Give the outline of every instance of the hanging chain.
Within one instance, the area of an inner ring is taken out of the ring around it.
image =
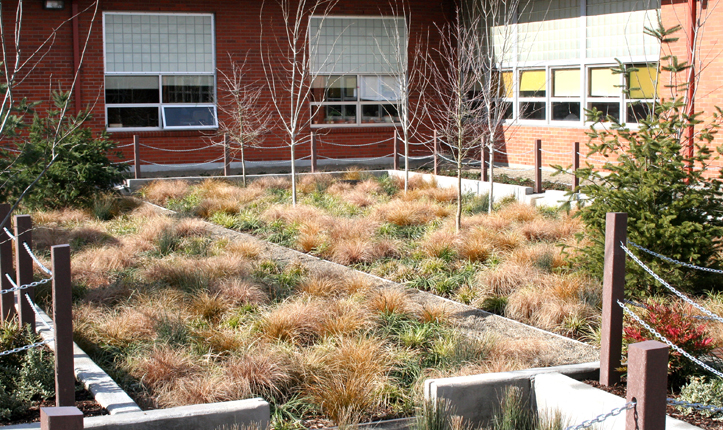
[[[684,301],[705,314],[713,320],[723,323],[723,319],[719,316],[698,304],[671,286],[648,267],[639,259],[621,242],[620,245],[627,255],[649,274],[662,285]]]
[[[584,421],[580,424],[573,426],[569,426],[564,430],[579,430],[591,427],[592,425],[600,423],[611,417],[616,416],[620,414],[624,411],[631,409],[635,407],[636,403],[635,401],[626,403],[623,407],[616,408],[607,413],[599,415],[593,419]]]
[[[688,268],[719,274],[723,274],[723,270],[714,269],[705,267],[698,266],[688,263],[677,260],[671,258],[655,252],[639,245],[629,240],[628,239],[628,243],[632,246],[658,258],[670,263],[680,265]]]

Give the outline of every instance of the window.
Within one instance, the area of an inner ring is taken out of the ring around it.
[[[494,79],[499,80],[500,100],[511,108],[505,110],[505,119],[522,121],[528,125],[586,126],[585,109],[595,109],[623,123],[636,123],[650,112],[657,87],[657,66],[660,56],[660,44],[652,37],[645,34],[644,28],[656,26],[661,0],[630,1],[625,0],[532,0],[520,5],[509,24],[495,23],[490,26],[494,52],[500,72]],[[630,69],[629,80],[611,71],[619,58]]]
[[[311,104],[313,119],[312,126],[371,126],[399,122],[398,107],[400,96],[400,76],[407,70],[400,70],[400,64],[404,64],[405,60],[399,61],[394,56],[397,33],[401,39],[399,46],[406,46],[406,26],[403,18],[361,18],[331,17],[321,18],[311,17],[310,22],[310,44],[312,73],[319,75],[312,84]]]
[[[105,83],[106,117],[108,130],[189,129],[212,129],[217,127],[214,42],[212,14],[171,14],[105,13],[104,18]]]

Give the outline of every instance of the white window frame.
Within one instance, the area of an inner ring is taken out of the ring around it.
[[[127,132],[195,130],[213,130],[218,129],[218,117],[217,113],[218,87],[216,69],[216,49],[215,16],[211,13],[182,13],[160,12],[135,12],[109,11],[103,13],[103,45],[104,87],[105,125],[107,132]],[[118,72],[110,72],[106,70],[107,65],[106,38],[106,19],[107,15],[130,15],[183,16],[206,16],[211,18],[212,72],[203,73],[195,72],[160,72],[156,73],[124,71]],[[109,104],[105,101],[105,80],[106,76],[157,76],[159,81],[159,103],[135,103]],[[178,75],[213,76],[213,103],[189,103],[185,104],[173,103],[163,103],[163,76],[179,76]],[[158,127],[109,127],[108,118],[108,108],[123,108],[137,107],[158,107]],[[165,126],[165,116],[164,107],[209,107],[213,109],[215,124],[210,126]]]
[[[620,96],[603,99],[588,97],[589,69],[603,67],[617,67],[616,57],[604,58],[588,58],[586,42],[587,34],[587,2],[593,0],[578,0],[580,5],[580,53],[579,58],[572,60],[526,61],[511,61],[498,63],[496,68],[501,72],[511,71],[513,76],[513,97],[502,99],[506,102],[512,102],[512,118],[505,120],[503,124],[529,127],[574,128],[586,129],[594,124],[586,120],[585,109],[589,108],[589,104],[594,101],[619,102],[621,123],[625,123],[631,130],[636,130],[639,125],[635,122],[627,121],[627,104],[635,101],[650,103],[653,99],[631,99],[625,96],[622,87]],[[574,121],[552,120],[552,101],[557,99],[552,96],[552,69],[573,69],[579,67],[581,75],[581,95],[579,99],[581,107],[581,121]],[[524,70],[539,70],[546,69],[547,85],[545,98],[520,98],[519,93],[519,86],[520,72]],[[521,119],[519,114],[521,103],[528,102],[541,102],[545,101],[546,111],[546,120],[539,120]],[[660,55],[654,56],[639,55],[620,58],[625,65],[660,64]],[[512,32],[514,52],[510,54],[513,58],[517,58],[517,27],[515,26]],[[620,85],[626,85],[621,74]],[[518,21],[515,15],[513,25]]]

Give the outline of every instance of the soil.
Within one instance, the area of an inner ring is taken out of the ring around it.
[[[105,415],[109,415],[108,411],[96,402],[92,394],[84,388],[76,381],[75,406],[83,413],[84,417],[91,417]],[[45,407],[56,407],[54,397],[47,400],[37,401],[30,407],[25,415],[11,422],[0,422],[0,425],[8,425],[40,422],[40,408]]]
[[[689,414],[683,413],[673,406],[668,405],[666,411],[667,415],[671,417],[691,424],[706,430],[723,430],[723,422],[701,415],[699,412],[695,411]],[[601,385],[598,381],[592,380],[587,380],[583,382],[594,387],[623,398],[626,398],[626,382],[623,377],[622,382],[610,387]],[[668,398],[676,398],[676,395],[668,391]]]

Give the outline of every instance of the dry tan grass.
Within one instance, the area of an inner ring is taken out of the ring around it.
[[[233,240],[233,241],[218,243],[219,247],[222,247],[220,254],[227,254],[234,257],[244,259],[255,259],[261,254],[262,250],[261,246],[257,242],[249,240]]]
[[[366,192],[358,189],[354,189],[354,190],[341,194],[341,199],[346,202],[353,205],[364,208],[373,205],[376,201],[376,199]]]
[[[164,385],[155,392],[157,401],[159,406],[166,408],[186,405],[210,403],[235,400],[234,394],[238,393],[238,387],[231,387],[223,375],[210,372],[205,372],[197,374],[190,375],[174,379],[171,383]],[[247,397],[247,394],[241,397]]]
[[[216,328],[210,327],[205,327],[199,328],[194,331],[194,336],[203,341],[204,349],[210,353],[225,356],[236,352],[248,346],[248,340],[244,332],[230,328],[221,326]]]
[[[223,368],[224,376],[231,387],[241,387],[240,391],[233,395],[237,398],[245,398],[247,391],[256,396],[260,396],[268,400],[281,398],[294,378],[292,366],[289,359],[277,349],[267,348],[255,348],[241,355],[229,358],[224,364]]]
[[[340,197],[346,193],[353,189],[352,185],[346,182],[335,182],[328,187],[326,191],[329,194],[333,196]]]
[[[516,202],[504,206],[497,211],[498,216],[518,223],[529,222],[541,216],[534,207],[526,203]]]
[[[343,239],[336,242],[333,242],[327,254],[330,260],[343,265],[347,265],[359,263],[371,262],[375,260],[376,256],[374,243],[367,239],[356,238],[352,239]]]
[[[490,256],[492,254],[493,248],[489,240],[485,235],[470,234],[464,236],[464,240],[462,240],[457,243],[456,250],[460,258],[474,262],[485,262]]]
[[[343,336],[349,336],[367,331],[374,327],[374,321],[373,316],[369,310],[353,299],[329,301],[328,308],[329,314],[322,324],[320,330],[321,336],[332,336],[336,337]]]
[[[184,218],[179,221],[173,225],[174,233],[181,237],[200,237],[208,235],[209,231],[209,227],[204,221],[194,218]]]
[[[273,340],[277,340],[299,344],[309,344],[319,336],[324,322],[328,316],[327,305],[326,301],[313,299],[307,300],[294,299],[283,302],[279,306],[264,313],[258,323],[259,331],[266,337]]]
[[[377,313],[390,313],[409,314],[413,312],[413,306],[410,299],[404,290],[393,288],[384,288],[373,292],[372,292],[367,301],[367,304],[371,310]]]
[[[201,369],[192,357],[183,351],[174,349],[168,346],[163,345],[154,347],[154,348],[131,362],[131,375],[138,377],[145,386],[152,389],[157,388],[170,383],[176,379],[181,378],[198,373]]]
[[[370,240],[374,235],[379,226],[377,221],[366,219],[352,219],[338,217],[340,218],[326,218],[326,228],[328,229],[331,240],[334,241],[349,239],[365,239]]]
[[[367,278],[362,275],[341,276],[322,272],[312,272],[299,286],[300,291],[311,296],[322,297],[339,297],[352,295],[369,292],[372,283]]]
[[[38,212],[32,214],[33,222],[35,226],[44,225],[62,225],[77,224],[91,221],[92,219],[91,215],[88,212],[78,209],[65,208],[67,209],[63,209],[54,211]]]
[[[530,266],[546,270],[552,270],[564,267],[567,263],[566,259],[561,253],[562,248],[549,243],[543,243],[517,248],[507,256],[506,263],[515,264],[519,266]]]
[[[190,194],[190,186],[187,181],[177,180],[160,180],[152,182],[141,190],[141,193],[147,201],[160,205],[165,205],[169,200],[173,199],[175,200],[182,199]]]
[[[436,185],[422,188],[415,188],[411,190],[406,194],[401,194],[399,198],[406,201],[427,200],[442,203],[450,203],[456,201],[457,197],[457,188],[437,188]]]
[[[154,242],[165,232],[167,232],[172,229],[173,221],[166,216],[158,216],[150,219],[146,222],[142,224],[141,228],[137,235],[138,238],[150,242]]]
[[[189,304],[189,309],[192,314],[208,321],[213,324],[217,324],[221,319],[225,313],[231,309],[232,303],[225,296],[218,293],[214,294],[210,294],[204,291],[197,294],[192,298]]]
[[[359,183],[353,188],[357,191],[368,194],[378,194],[381,192],[381,188],[378,182],[372,179],[368,179]]]
[[[134,265],[138,258],[135,248],[125,246],[106,246],[106,247],[84,250],[77,253],[73,256],[72,265],[72,275],[74,282],[82,282],[91,287],[96,287],[108,283],[109,278],[113,272],[118,272]]]
[[[401,226],[420,225],[425,224],[435,219],[445,217],[450,213],[448,208],[433,204],[428,202],[393,200],[391,202],[377,206],[374,211],[375,218]]]
[[[381,399],[377,394],[384,384],[389,367],[386,351],[379,339],[362,337],[357,339],[341,338],[335,344],[320,345],[305,360],[304,391],[308,398],[333,420],[341,425],[357,422],[364,416],[368,415]]]
[[[291,185],[290,181],[284,177],[268,177],[268,176],[252,181],[247,188],[260,189],[264,191],[264,192],[268,189],[289,189]]]
[[[151,309],[146,309],[135,307],[122,307],[118,309],[105,314],[101,316],[101,320],[96,322],[98,335],[103,338],[104,342],[114,346],[126,346],[134,342],[145,340],[146,341],[151,340],[155,338],[155,312]]]
[[[321,224],[314,222],[307,222],[300,226],[296,241],[296,247],[304,252],[309,252],[322,249],[327,242],[328,238]]]
[[[240,260],[233,255],[228,254],[209,257],[201,260],[195,260],[197,266],[208,279],[212,281],[228,278],[241,277],[248,277],[252,271],[251,263],[247,260]],[[189,259],[189,265],[195,259]]]
[[[580,230],[580,222],[576,218],[565,217],[559,220],[553,220],[541,218],[532,220],[521,225],[519,228],[520,233],[528,240],[533,241],[545,241],[550,242],[559,241],[570,237]]]
[[[444,229],[440,229],[427,234],[421,241],[419,245],[420,249],[427,255],[431,257],[440,257],[451,251],[455,252],[464,241],[452,231]]]
[[[449,310],[447,306],[443,303],[436,302],[434,303],[430,303],[423,305],[419,313],[420,321],[424,323],[436,323],[445,324],[449,322]]]
[[[229,214],[234,214],[239,212],[242,205],[244,205],[257,199],[264,194],[264,190],[257,187],[251,187],[243,188],[225,181],[214,179],[209,179],[200,184],[197,188],[203,197],[196,211],[200,216],[207,217],[217,212],[221,212]]]
[[[502,263],[493,269],[480,272],[476,275],[475,284],[484,296],[508,296],[513,293],[526,286],[539,282],[541,275],[538,270],[528,265],[519,265],[512,263]]]
[[[326,173],[318,173],[312,174],[303,175],[299,180],[297,184],[297,189],[303,193],[311,193],[318,190],[322,190],[328,188],[331,184],[335,182],[335,178],[331,175]]]
[[[220,280],[218,283],[213,284],[211,288],[211,292],[217,294],[233,306],[238,306],[246,304],[257,305],[263,305],[269,303],[269,298],[261,286],[251,282],[236,278]]]
[[[291,224],[292,223],[302,224],[310,222],[319,222],[325,215],[324,211],[314,206],[301,204],[296,205],[298,206],[282,205],[272,205],[262,213],[261,218],[267,222],[273,222],[278,220],[282,220],[287,223]]]
[[[510,371],[536,367],[543,367],[548,366],[555,362],[558,352],[549,347],[545,341],[537,339],[523,339],[519,340],[508,340],[495,342],[488,354],[488,358],[481,366],[485,373]]]

